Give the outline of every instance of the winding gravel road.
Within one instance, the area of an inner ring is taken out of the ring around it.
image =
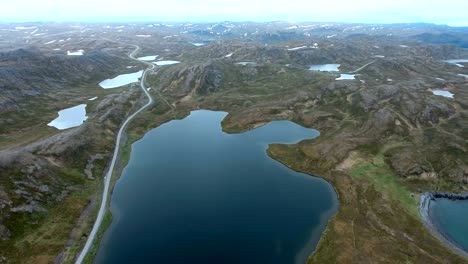
[[[122,135],[126,127],[130,121],[142,111],[147,108],[153,103],[153,99],[147,90],[144,85],[147,72],[155,67],[155,65],[151,63],[138,60],[134,56],[140,49],[140,47],[136,45],[131,45],[135,47],[135,50],[131,52],[128,56],[132,59],[138,61],[138,62],[147,64],[149,66],[143,73],[140,82],[140,86],[143,91],[149,99],[148,103],[146,104],[137,111],[127,118],[120,128],[117,135],[116,142],[112,159],[110,166],[106,174],[105,178],[105,182],[104,189],[102,195],[102,199],[99,211],[91,232],[89,235],[85,245],[81,252],[77,258],[75,264],[81,264],[88,253],[92,245],[101,224],[106,212],[107,207],[107,203],[109,195],[109,188],[114,168],[116,161],[120,148],[120,143]]]

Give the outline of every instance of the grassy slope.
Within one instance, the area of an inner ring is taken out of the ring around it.
[[[305,162],[302,155],[294,146],[273,145],[267,150],[270,155],[289,166],[309,174],[320,175],[331,182],[335,187],[339,196],[340,206],[339,213],[332,219],[315,252],[309,259],[308,263],[463,263],[467,262],[446,248],[423,227],[418,214],[418,196],[410,191],[406,186],[399,181],[387,164],[383,160],[383,152],[373,156],[355,158],[355,163],[347,171],[322,171],[313,164]]]
[[[50,205],[47,213],[39,214],[14,214],[12,219],[7,222],[7,226],[12,232],[14,243],[10,240],[0,242],[0,247],[4,250],[3,254],[7,253],[8,260],[13,263],[45,263],[52,262],[58,254],[63,248],[70,235],[70,231],[74,228],[76,222],[84,208],[88,205],[90,199],[95,195],[95,191],[100,181],[91,181],[85,180],[86,176],[76,170],[71,169],[63,171],[61,177],[78,189],[74,191],[58,204]],[[97,174],[103,167],[98,165],[93,171]]]

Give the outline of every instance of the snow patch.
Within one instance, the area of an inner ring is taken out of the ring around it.
[[[201,46],[207,45],[205,43],[199,42],[192,42],[191,44],[198,47]]]
[[[448,91],[440,90],[433,90],[432,92],[434,95],[441,96],[449,98],[453,98],[454,94]]]
[[[305,46],[302,46],[300,47],[288,48],[288,51],[294,51],[304,49],[309,47]]]
[[[72,56],[80,56],[84,54],[84,50],[80,49],[81,50],[71,51],[67,51],[67,55]]]
[[[180,63],[180,61],[168,60],[161,60],[163,61],[152,62],[155,64],[159,66],[163,66],[176,64]]]
[[[459,63],[468,63],[468,59],[451,59],[449,60],[444,60],[444,62],[445,62],[456,65],[457,66],[461,68],[462,68],[465,66]]]
[[[17,30],[25,30],[32,29],[36,29],[36,26],[26,27],[22,26],[18,26],[14,28]]]
[[[244,65],[242,66],[251,65],[256,65],[256,63],[254,62],[238,62],[235,64],[240,65]]]
[[[334,80],[354,80],[355,78],[355,74],[340,74],[340,76]]]

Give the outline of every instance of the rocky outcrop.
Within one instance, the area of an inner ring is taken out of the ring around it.
[[[158,77],[160,84],[158,88],[166,92],[170,92],[179,97],[193,93],[199,95],[207,95],[219,90],[223,81],[224,73],[220,65],[212,61],[210,62],[188,66],[182,65],[178,67],[177,66],[165,71],[158,75]]]
[[[428,194],[430,199],[432,200],[439,199],[447,199],[455,201],[456,200],[468,200],[468,193],[462,193],[456,194],[458,193],[440,192],[432,192]]]
[[[93,172],[94,165],[94,161],[102,159],[104,159],[104,155],[100,153],[93,155],[91,155],[88,161],[85,169],[84,172],[88,178],[89,179],[94,179]]]
[[[419,40],[426,43],[435,44],[450,44],[453,46],[457,45],[458,46],[462,48],[468,48],[468,34],[465,32],[452,32],[448,31],[450,32],[438,33],[429,33],[429,32],[416,35],[412,36],[412,38]],[[441,56],[445,55],[446,54],[441,54]]]
[[[47,212],[47,210],[35,203],[31,203],[33,204],[22,205],[15,207],[11,208],[10,211],[13,212],[25,212],[29,213],[42,212]]]
[[[3,225],[0,224],[0,240],[8,240],[10,238],[11,234],[10,230]]]

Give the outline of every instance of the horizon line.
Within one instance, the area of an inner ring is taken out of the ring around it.
[[[173,20],[124,20],[120,21],[110,19],[112,20],[98,20],[94,21],[90,20],[26,20],[22,21],[6,20],[0,20],[0,24],[15,24],[38,23],[79,23],[90,24],[113,23],[127,24],[130,23],[160,23],[158,24],[171,23],[177,24],[194,23],[202,24],[209,23],[277,23],[287,23],[291,24],[298,23],[308,23],[323,24],[327,23],[338,24],[351,24],[374,25],[406,25],[423,24],[430,25],[451,27],[456,28],[468,28],[468,26],[453,26],[445,23],[425,22],[350,22],[328,21],[316,21],[300,20],[296,21],[284,20],[266,20],[262,21],[248,20],[179,20],[181,21]]]

